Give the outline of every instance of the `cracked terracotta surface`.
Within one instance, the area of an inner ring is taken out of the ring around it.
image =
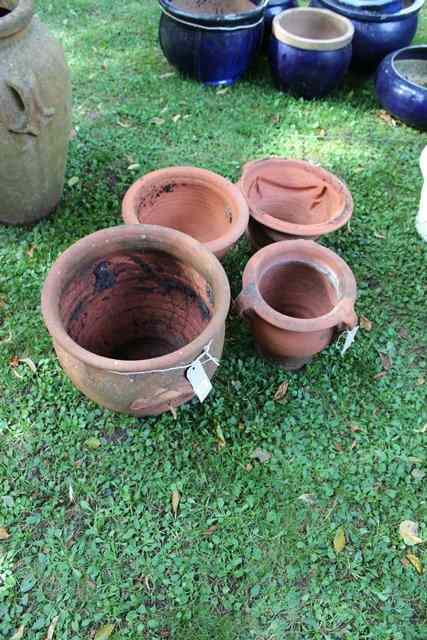
[[[75,385],[92,400],[110,409],[134,415],[155,415],[193,398],[193,390],[185,375],[186,366],[201,355],[205,347],[210,344],[210,352],[216,359],[221,357],[230,296],[228,280],[218,260],[198,242],[177,231],[154,226],[128,225],[99,231],[77,242],[59,257],[50,271],[43,290],[42,303],[43,315],[62,366]],[[217,366],[210,361],[205,367],[208,376],[212,378]]]
[[[251,219],[257,224],[250,225],[248,230],[251,240],[256,248],[275,241],[295,238],[314,239],[338,229],[348,222],[353,212],[353,203],[351,195],[345,184],[332,174],[319,167],[304,161],[291,160],[279,158],[269,158],[262,160],[250,162],[244,166],[239,185],[249,204]]]
[[[178,230],[191,236],[201,242],[218,257],[222,258],[232,247],[244,233],[248,224],[249,214],[247,203],[238,188],[225,178],[207,170],[190,167],[171,167],[147,174],[134,183],[125,195],[122,206],[122,215],[124,222],[131,224],[139,223],[154,224]]]
[[[356,326],[357,320],[354,310],[357,290],[354,276],[348,265],[332,251],[311,241],[301,240],[292,240],[272,244],[258,251],[248,262],[243,275],[243,289],[236,302],[241,314],[246,317],[260,354],[290,370],[299,369],[310,360],[312,356],[326,348],[338,332]]]

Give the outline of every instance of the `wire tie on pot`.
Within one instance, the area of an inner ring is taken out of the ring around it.
[[[220,364],[219,360],[210,353],[210,349],[212,345],[212,339],[203,349],[202,353],[194,360],[191,363],[165,369],[160,369],[137,372],[119,372],[113,370],[109,372],[119,375],[131,376],[136,375],[142,375],[154,373],[166,373],[178,370],[186,370],[186,376],[199,400],[203,402],[209,394],[212,389],[211,381],[207,375],[203,365],[212,362],[218,367]]]
[[[347,351],[349,350],[353,343],[355,339],[357,333],[359,329],[358,325],[353,328],[345,331],[339,336],[337,343],[338,344],[343,336],[345,336],[345,341],[343,346],[341,350],[341,356],[344,356]]]
[[[161,5],[161,11],[168,17],[176,22],[183,24],[190,27],[208,31],[222,31],[229,32],[254,28],[264,22],[264,15],[255,23],[247,25],[232,26],[224,27],[213,25],[215,26],[209,26],[201,24],[194,22],[190,22],[171,14]],[[266,4],[267,0],[265,0]]]

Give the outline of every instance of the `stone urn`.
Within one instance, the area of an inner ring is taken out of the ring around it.
[[[71,88],[68,68],[65,62],[62,47],[49,33],[45,26],[33,14],[33,0],[0,0],[0,183],[1,187],[0,210],[0,222],[7,224],[25,224],[32,223],[50,214],[57,207],[62,195],[69,136],[71,124]]]
[[[213,377],[222,355],[226,318],[229,309],[230,291],[228,280],[223,268],[215,256],[200,243],[189,236],[175,230],[154,225],[123,225],[96,232],[76,242],[57,259],[47,276],[42,295],[42,312],[61,365],[75,386],[96,403],[115,411],[137,416],[156,415],[182,404],[197,395],[201,401],[210,388],[209,379]]]
[[[208,170],[192,167],[181,166],[158,170],[147,174],[135,182],[126,193],[122,205],[122,216],[125,223],[132,224],[142,223],[169,227],[188,234],[203,244],[219,258],[223,258],[245,232],[248,224],[249,210],[245,199],[238,187],[225,178]]]
[[[354,311],[357,289],[355,278],[349,266],[334,252],[312,241],[304,240],[291,240],[272,244],[258,251],[249,261],[243,273],[243,288],[236,302],[241,315],[247,319],[260,355],[289,370],[301,369],[313,356],[327,347],[338,333],[346,329],[353,329],[357,324],[357,317]]]

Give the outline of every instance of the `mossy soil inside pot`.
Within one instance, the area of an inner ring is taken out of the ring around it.
[[[427,88],[427,59],[415,59],[395,59],[394,65],[399,74],[407,80],[424,88]]]
[[[60,303],[63,323],[69,336],[80,346],[94,354],[120,360],[141,360],[162,356],[178,350],[199,336],[211,320],[214,308],[213,293],[206,279],[192,267],[164,252],[151,250],[141,251],[117,252],[98,259],[84,267],[83,271],[75,275],[64,289]]]

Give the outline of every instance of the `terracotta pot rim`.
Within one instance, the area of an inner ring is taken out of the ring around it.
[[[31,21],[33,17],[33,0],[17,0],[17,4],[15,8],[10,11],[10,13],[0,19],[0,40],[13,35],[24,29]]]
[[[270,157],[247,162],[243,167],[241,177],[238,184],[248,203],[250,212],[250,216],[263,225],[273,230],[293,236],[309,236],[307,237],[320,236],[335,231],[345,225],[352,216],[354,205],[352,196],[346,184],[333,174],[319,166],[312,164],[307,161],[290,159],[278,157]],[[337,211],[336,215],[328,221],[315,224],[298,224],[279,219],[272,216],[258,207],[256,208],[252,206],[249,198],[245,195],[246,191],[245,185],[249,175],[259,166],[264,165],[268,163],[285,165],[304,169],[311,172],[333,184],[335,188],[343,193],[345,202],[341,210]]]
[[[227,197],[233,200],[235,204],[233,212],[236,220],[230,225],[230,229],[227,233],[216,239],[202,244],[213,253],[220,254],[239,240],[247,228],[249,217],[249,209],[246,199],[237,186],[226,178],[212,171],[187,165],[163,168],[146,174],[133,183],[126,193],[122,203],[122,219],[127,224],[141,224],[138,219],[138,197],[141,189],[159,182],[167,182],[174,179],[186,179],[192,182],[214,187],[227,194]]]
[[[277,40],[292,47],[305,50],[320,51],[331,51],[338,50],[347,46],[351,43],[354,35],[354,27],[350,20],[343,16],[326,9],[307,7],[297,7],[286,10],[275,17],[273,21],[273,33]],[[294,17],[299,15],[308,20],[314,17],[322,16],[336,26],[343,30],[343,34],[330,38],[310,38],[301,36],[293,31],[292,26],[288,24]]]
[[[45,324],[52,338],[62,349],[81,362],[101,370],[130,374],[174,367],[178,361],[191,363],[220,331],[225,322],[229,310],[230,300],[230,287],[225,271],[217,258],[200,243],[184,233],[175,230],[154,225],[139,225],[121,225],[97,231],[77,241],[58,257],[50,269],[42,290],[42,312]],[[109,253],[109,244],[111,249],[125,248],[133,249],[139,246],[161,251],[165,251],[191,264],[196,260],[207,266],[199,271],[208,279],[209,271],[210,283],[215,293],[215,311],[211,320],[202,332],[191,342],[179,349],[159,357],[140,360],[121,360],[100,356],[81,347],[66,332],[60,316],[59,302],[66,274],[71,278],[75,274],[85,257],[92,254],[94,260],[103,255],[99,248],[105,246],[105,253]]]
[[[354,304],[357,294],[357,285],[353,272],[344,260],[331,250],[311,240],[283,240],[269,245],[259,250],[248,262],[243,273],[243,289],[239,297],[247,300],[244,305],[247,309],[254,312],[266,322],[280,329],[298,332],[307,332],[328,329],[342,324],[352,327],[358,322],[354,312]],[[335,272],[340,288],[340,299],[332,310],[328,313],[318,317],[305,319],[288,316],[277,311],[266,302],[259,289],[259,282],[263,275],[269,267],[279,264],[283,265],[298,262],[314,268],[321,272],[325,272],[325,259],[335,264],[337,268]]]

